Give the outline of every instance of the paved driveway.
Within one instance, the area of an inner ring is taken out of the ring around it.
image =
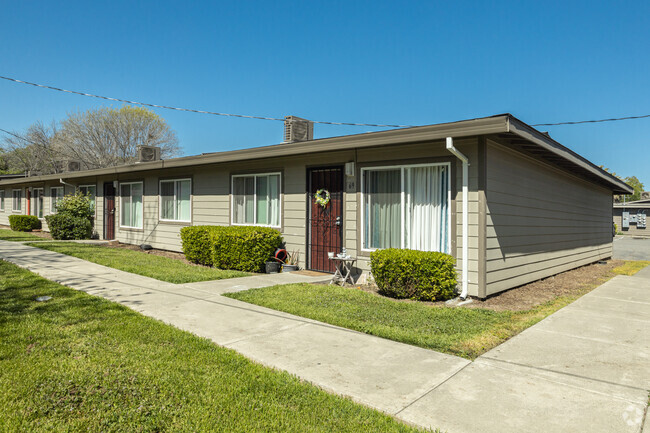
[[[643,260],[650,261],[650,237],[645,238],[628,236],[618,236],[614,239],[613,248],[613,256],[615,259],[628,260]]]

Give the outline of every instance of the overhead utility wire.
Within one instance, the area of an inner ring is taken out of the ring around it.
[[[1,79],[42,88],[84,96],[97,98],[101,99],[157,108],[214,115],[232,117],[265,120],[280,121],[284,122],[285,118],[279,118],[258,116],[237,114],[225,113],[183,108],[154,104],[109,97],[82,92],[64,89],[46,85],[34,83],[3,76],[0,76]],[[318,121],[310,121],[313,123],[331,125],[357,126],[380,127],[394,127],[398,128],[405,127],[410,127],[414,125],[385,124],[357,123]]]
[[[134,101],[109,97],[82,92],[64,89],[3,76],[0,76],[0,79],[52,90],[107,100],[157,108],[222,116],[262,120],[283,121],[286,119],[281,118],[247,115],[216,112],[176,107]],[[650,114],[646,115],[632,116],[617,118],[561,122],[532,124],[531,126],[549,126],[572,125],[590,123],[596,123],[617,121],[650,118]],[[382,127],[393,127],[400,128],[419,126],[417,125],[383,124],[361,123],[338,122],[322,121],[310,121],[316,124],[351,126]]]
[[[610,122],[613,121],[629,120],[645,118],[650,118],[650,113],[649,115],[633,116],[624,117],[618,118],[613,118],[593,120],[573,121],[568,122],[548,123],[534,124],[530,126],[549,126],[566,125],[570,125],[590,123]]]

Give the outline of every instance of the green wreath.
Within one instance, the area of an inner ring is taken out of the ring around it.
[[[319,189],[315,194],[315,202],[320,205],[324,208],[329,204],[330,200],[330,194],[328,190],[324,189]]]

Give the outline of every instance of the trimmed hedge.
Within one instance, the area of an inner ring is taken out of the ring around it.
[[[213,254],[210,234],[220,227],[215,226],[191,226],[180,229],[180,234],[182,242],[182,248],[187,260],[193,263],[209,266],[213,266]]]
[[[42,225],[41,222],[37,216],[29,215],[11,215],[8,217],[9,221],[11,230],[15,231],[28,232],[37,229],[41,229]]]
[[[91,238],[93,230],[93,225],[92,221],[86,218],[74,216],[67,214],[54,214],[45,216],[52,238],[58,240],[70,240],[87,239]]]
[[[281,247],[283,242],[281,234],[275,229],[263,227],[245,226],[194,226],[181,228],[181,236],[184,253],[188,261],[204,265],[212,266],[222,269],[229,269],[247,272],[263,272],[266,261],[271,259],[276,249]]]
[[[447,254],[436,252],[427,252],[404,249],[385,249],[372,252],[370,256],[372,274],[381,294],[396,298],[429,301],[445,300],[453,297],[457,282],[457,275],[454,267],[455,259]]]

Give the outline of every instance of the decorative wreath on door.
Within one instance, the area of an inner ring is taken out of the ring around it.
[[[330,201],[330,194],[328,190],[324,189],[320,189],[318,190],[317,190],[314,196],[315,200],[315,202],[324,208],[326,208]]]

